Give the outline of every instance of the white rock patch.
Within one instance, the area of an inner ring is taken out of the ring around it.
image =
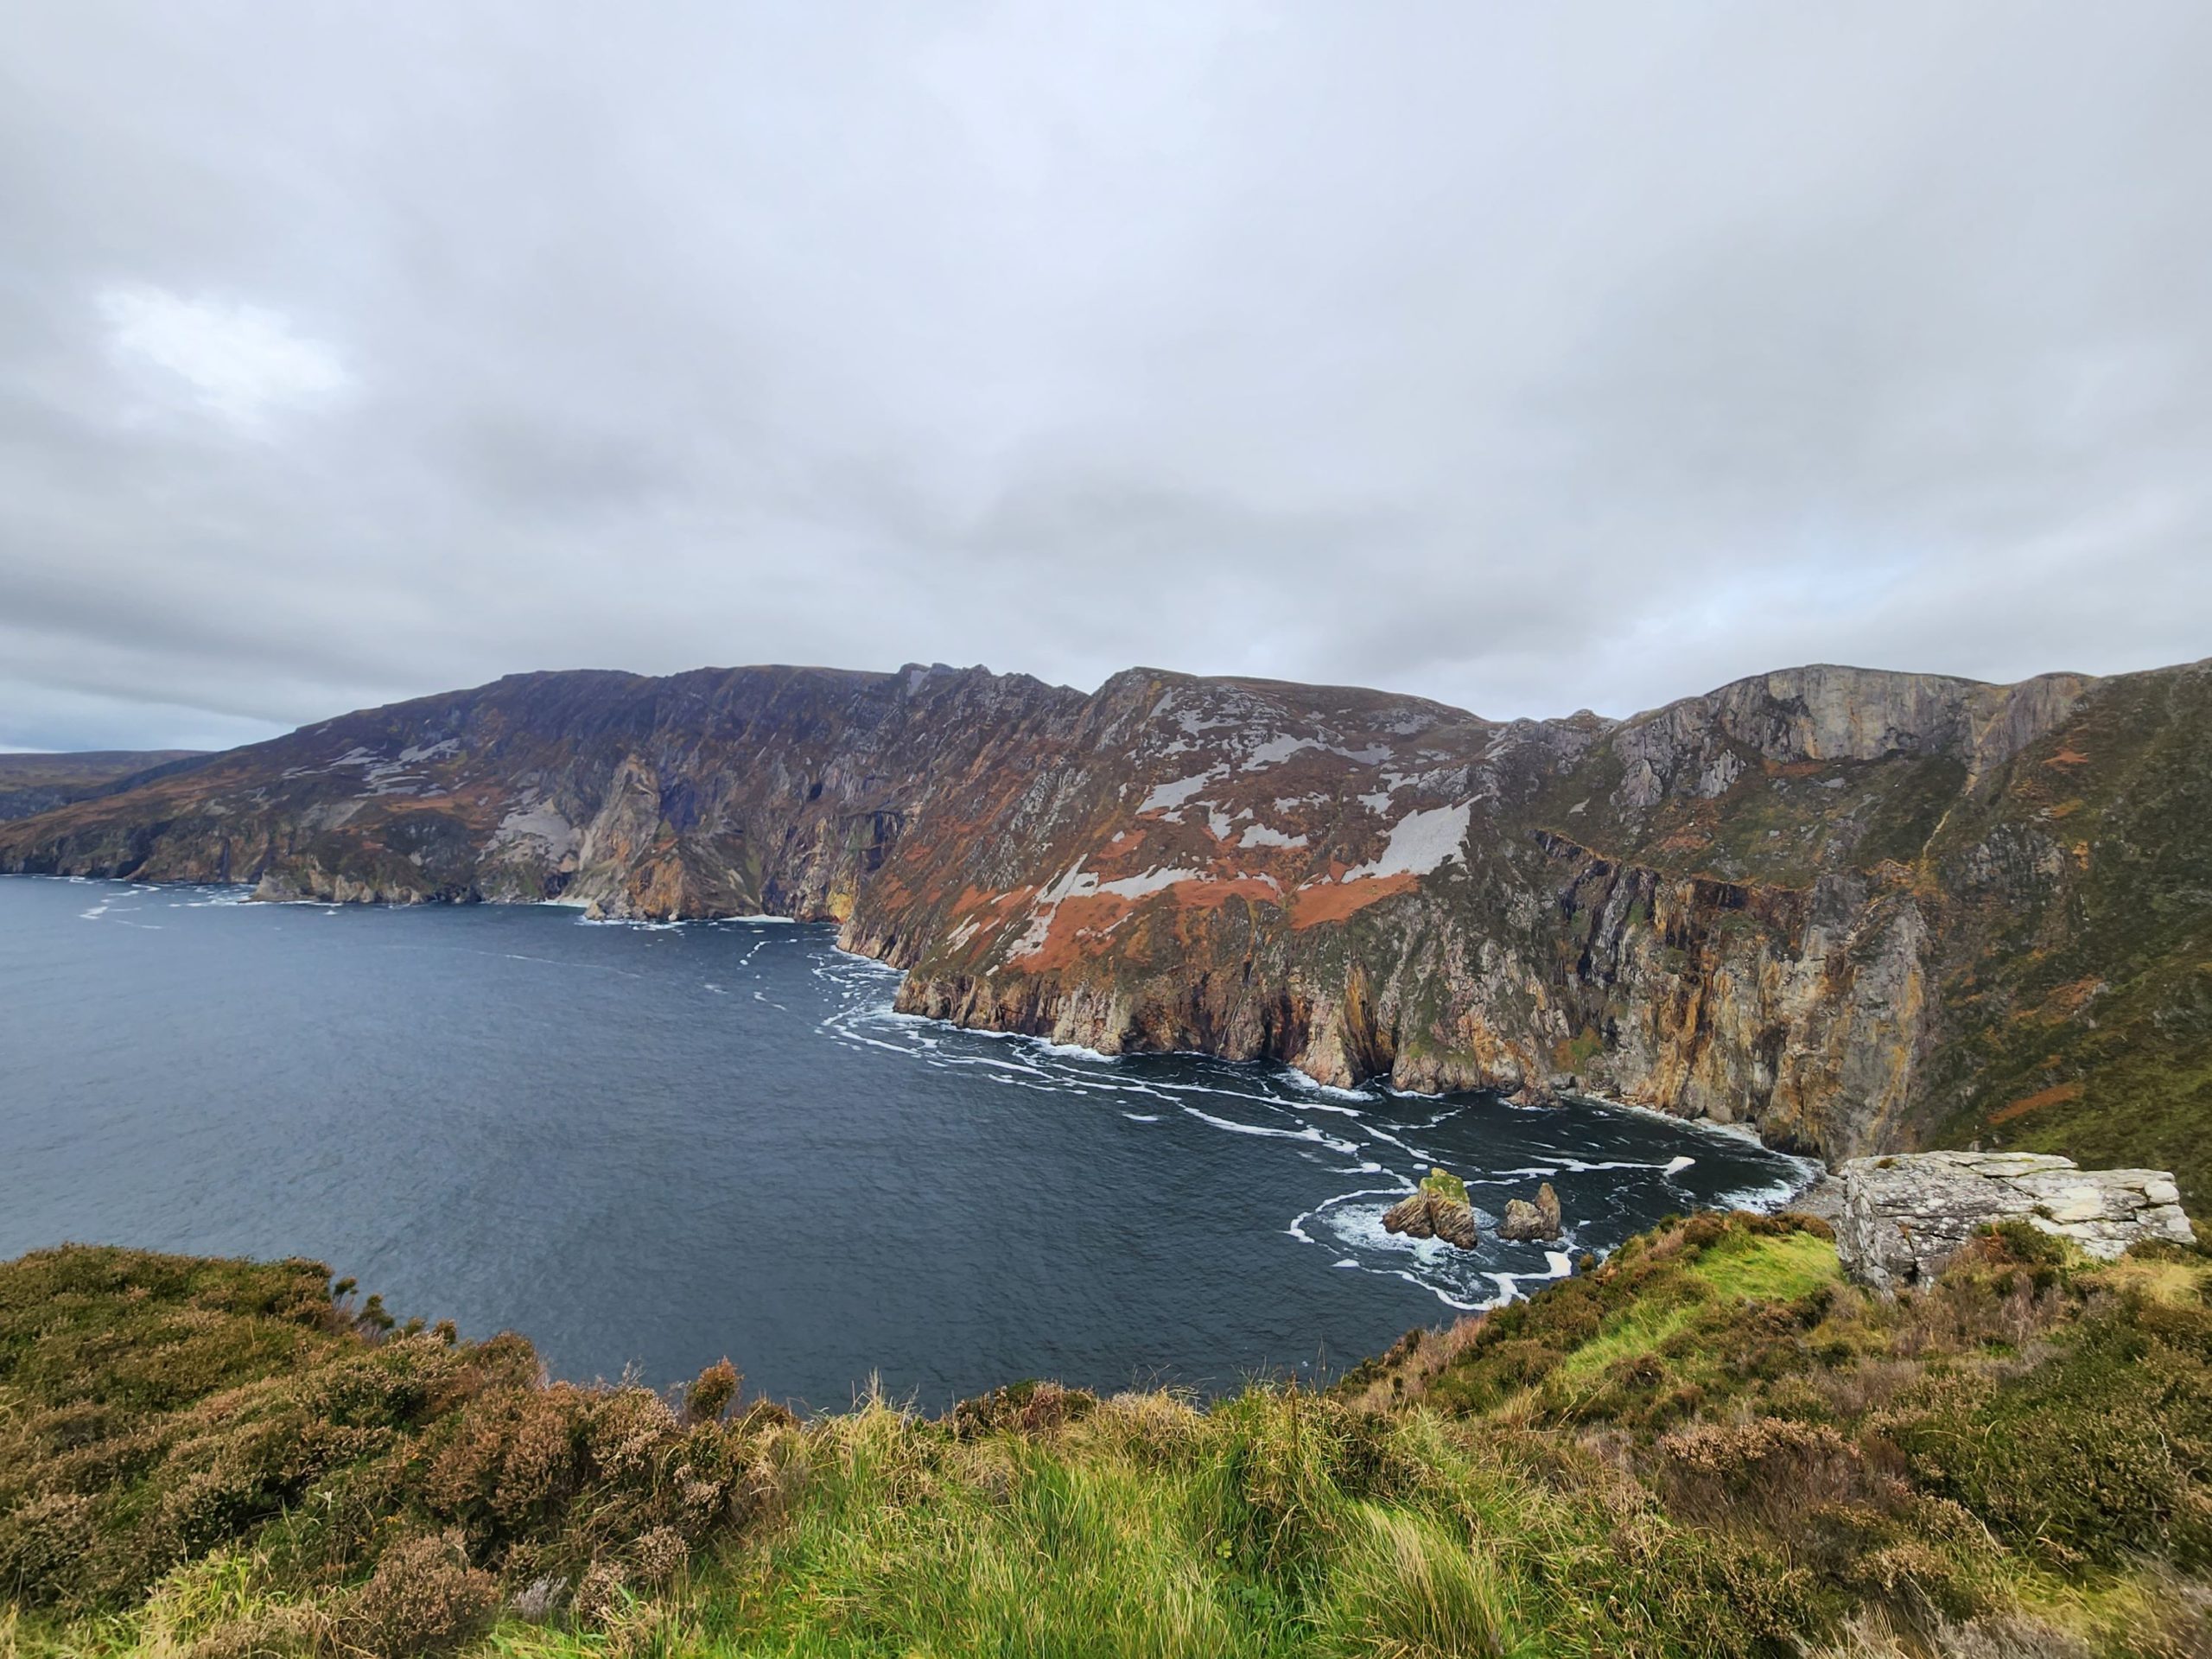
[[[1393,826],[1388,845],[1377,860],[1344,873],[1345,880],[1402,874],[1427,875],[1454,859],[1464,861],[1461,849],[1470,824],[1472,800],[1410,814]]]
[[[543,804],[516,808],[504,817],[492,838],[494,849],[520,848],[525,843],[536,842],[546,856],[557,860],[577,849],[581,841],[580,831],[557,811]]]
[[[1217,766],[1194,776],[1155,785],[1137,808],[1140,813],[1160,812],[1182,806],[1207,785],[1226,776],[1227,768]]]
[[[1309,740],[1280,734],[1255,745],[1246,753],[1241,763],[1240,770],[1255,771],[1279,764],[1306,749],[1319,747]]]

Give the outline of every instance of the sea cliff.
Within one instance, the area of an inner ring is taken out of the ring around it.
[[[1834,1159],[1967,1140],[2173,1168],[2199,1192],[2211,1172],[2194,1132],[2212,1084],[2212,664],[2108,678],[2055,674],[2008,686],[1824,665],[1757,676],[1632,718],[1498,721],[1385,692],[1128,671],[1088,695],[1020,676],[915,665],[889,675],[789,668],[710,670],[658,680],[604,671],[539,674],[345,716],[0,827],[0,870],[256,883],[259,896],[377,903],[560,900],[651,919],[768,912],[836,923],[842,944],[903,968],[906,1010],[1114,1052],[1184,1048],[1292,1063],[1325,1084],[1586,1092],[1751,1127],[1771,1143]]]

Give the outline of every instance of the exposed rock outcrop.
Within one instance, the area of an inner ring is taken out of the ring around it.
[[[1515,1241],[1541,1242],[1556,1240],[1563,1236],[1563,1220],[1559,1199],[1550,1182],[1541,1183],[1535,1202],[1516,1198],[1508,1201],[1498,1230],[1500,1237]]]
[[[1476,1249],[1479,1242],[1478,1226],[1470,1206],[1419,1191],[1384,1211],[1383,1224],[1387,1232],[1418,1239],[1435,1237],[1465,1250]]]
[[[1885,1290],[1931,1280],[1970,1236],[1993,1222],[2021,1221],[2044,1232],[2071,1240],[2094,1257],[2113,1258],[2138,1242],[2154,1239],[2188,1243],[2195,1237],[2171,1173],[2143,1169],[2082,1170],[2067,1158],[2032,1154],[1942,1151],[1849,1160],[1840,1172],[1844,1188],[1843,1211],[1835,1230],[1839,1254],[1847,1272],[1861,1282]]]
[[[1479,1243],[1478,1226],[1464,1184],[1441,1169],[1433,1169],[1414,1192],[1387,1210],[1382,1220],[1387,1232],[1418,1239],[1437,1238],[1462,1249],[1473,1250]]]

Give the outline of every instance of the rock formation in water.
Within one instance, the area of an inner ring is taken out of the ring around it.
[[[765,912],[837,923],[842,944],[903,968],[902,1009],[1114,1052],[1184,1049],[1293,1063],[1325,1084],[1494,1089],[1538,1102],[1565,1088],[1752,1127],[1769,1142],[1838,1159],[1936,1141],[2045,1147],[2212,1175],[2199,1126],[2212,1093],[2212,664],[2102,679],[2056,674],[2010,686],[1826,666],[1763,675],[1631,718],[1491,721],[1423,700],[1363,690],[1128,671],[1090,695],[979,669],[702,671],[658,680],[602,671],[539,674],[346,716],[167,771],[137,786],[0,827],[0,869],[257,883],[261,897],[386,903],[553,900],[652,919]]]
[[[1479,1243],[1478,1226],[1464,1183],[1440,1168],[1433,1168],[1415,1191],[1385,1211],[1382,1222],[1387,1232],[1418,1239],[1437,1238],[1462,1249],[1473,1250]]]
[[[1500,1238],[1529,1242],[1555,1241],[1563,1236],[1563,1219],[1560,1201],[1550,1182],[1541,1184],[1535,1201],[1519,1198],[1509,1199],[1498,1230]]]
[[[1972,1234],[1990,1224],[2017,1220],[2048,1234],[2071,1240],[2094,1258],[2110,1260],[2145,1239],[2190,1243],[2195,1239],[2171,1173],[2143,1169],[2083,1170],[2063,1156],[1942,1151],[1849,1160],[1841,1168],[1844,1205],[1835,1230],[1839,1255],[1847,1273],[1861,1282],[1884,1289],[1933,1280]]]

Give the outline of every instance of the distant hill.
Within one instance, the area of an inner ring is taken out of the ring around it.
[[[177,761],[198,758],[201,752],[172,749],[150,751],[97,751],[35,753],[0,753],[0,821],[28,817],[90,796],[115,783]]]
[[[2009,685],[1822,664],[1760,675],[1626,719],[1495,720],[1386,692],[1128,670],[1090,694],[979,669],[711,668],[659,679],[600,671],[542,673],[342,716],[0,827],[0,870],[259,883],[262,897],[379,903],[563,900],[616,917],[695,918],[762,912],[839,924],[842,944],[903,969],[902,1010],[1114,1052],[1186,1050],[1291,1063],[1325,1084],[1586,1093],[1751,1127],[1770,1143],[1835,1158],[1970,1141],[2178,1171],[2200,1205],[2212,1185],[2212,663],[2103,678],[2057,673]]]

